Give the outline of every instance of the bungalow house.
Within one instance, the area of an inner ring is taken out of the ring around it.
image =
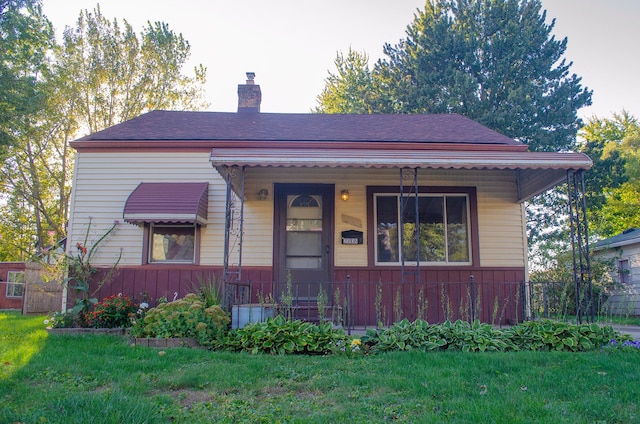
[[[594,258],[613,261],[613,271],[610,276],[615,284],[607,300],[606,308],[610,313],[620,314],[640,315],[640,229],[632,228],[612,237],[599,241],[593,245]]]
[[[88,235],[90,243],[115,223],[115,231],[103,240],[92,264],[106,269],[118,261],[118,270],[107,283],[94,288],[99,298],[118,292],[153,302],[162,297],[181,297],[213,272],[222,283],[225,296],[234,304],[277,300],[293,309],[297,316],[331,313],[353,325],[373,325],[405,318],[426,318],[430,322],[473,317],[486,322],[512,322],[522,319],[527,265],[524,201],[567,180],[568,175],[588,169],[592,161],[580,153],[528,152],[526,146],[458,114],[430,115],[347,115],[260,113],[261,90],[248,73],[249,80],[238,86],[238,113],[168,111],[156,110],[72,142],[76,155],[68,237],[70,254]]]

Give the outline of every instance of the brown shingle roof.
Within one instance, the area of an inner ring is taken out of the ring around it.
[[[248,114],[212,112],[164,111],[153,111],[80,139],[78,141],[174,140],[277,141],[338,141],[357,142],[362,141],[383,142],[454,143],[477,144],[521,145],[516,141],[463,116],[455,114],[410,115],[403,114],[359,115],[265,113]]]

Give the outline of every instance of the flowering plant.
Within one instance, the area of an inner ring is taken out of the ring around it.
[[[615,339],[613,339],[612,341],[611,339],[609,346],[610,348],[627,349],[629,350],[634,349],[640,349],[640,339],[636,340],[630,340],[628,339],[619,341]]]
[[[359,338],[354,338],[350,340],[338,340],[335,345],[334,352],[340,354],[344,354],[350,357],[358,355],[366,355],[367,353],[368,347],[361,342],[363,341]]]
[[[123,328],[132,326],[132,320],[136,315],[139,306],[132,301],[128,296],[124,295],[118,294],[106,298],[102,301],[95,304],[93,310],[85,313],[85,320],[90,327],[99,328]]]
[[[90,295],[89,290],[90,284],[93,276],[97,273],[98,269],[91,264],[91,260],[100,244],[116,229],[117,221],[103,234],[96,241],[91,247],[87,247],[91,224],[90,220],[83,242],[76,243],[76,254],[66,255],[64,263],[68,266],[68,275],[64,282],[68,288],[75,291],[75,304],[71,310],[77,325],[84,327],[94,325],[87,320],[91,318],[89,312],[92,306],[98,303],[98,300]],[[120,258],[118,259],[99,285],[100,286],[109,279],[115,270]]]
[[[46,319],[45,318],[44,323],[47,327],[56,328],[68,328],[73,327],[74,323],[74,317],[72,311],[57,311],[52,314]]]

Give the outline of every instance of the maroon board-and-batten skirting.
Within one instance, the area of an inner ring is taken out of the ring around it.
[[[344,320],[355,326],[374,326],[379,322],[390,324],[403,318],[411,320],[418,318],[426,319],[431,323],[460,319],[469,320],[472,316],[481,321],[496,324],[509,324],[523,320],[524,302],[524,269],[518,268],[468,267],[463,270],[444,267],[421,267],[419,283],[414,273],[405,272],[404,282],[401,269],[389,267],[334,267],[334,281],[326,285],[327,297],[327,309],[342,310]],[[169,300],[196,291],[201,283],[211,281],[213,274],[216,281],[221,281],[222,267],[213,267],[186,265],[182,266],[151,266],[120,267],[112,276],[110,280],[98,287],[100,280],[109,270],[103,269],[97,274],[91,290],[99,300],[111,295],[121,293],[132,298],[137,302],[146,301],[153,306],[162,298]],[[243,267],[239,285],[232,284],[227,288],[230,295],[242,290],[243,296],[238,302],[258,302],[272,294],[277,301],[287,288],[285,282],[275,284],[271,267]],[[309,310],[315,308],[315,300],[305,295],[307,289],[304,283],[291,282],[296,304]]]

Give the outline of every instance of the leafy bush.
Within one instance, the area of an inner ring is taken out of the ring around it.
[[[85,313],[85,320],[90,327],[97,328],[122,328],[129,327],[133,324],[131,320],[135,315],[138,309],[138,305],[133,302],[127,295],[114,295],[104,299],[104,300],[95,304],[92,311]]]
[[[237,351],[245,351],[254,354],[262,353],[271,354],[326,354],[335,351],[338,346],[350,339],[343,330],[334,328],[332,323],[322,323],[318,325],[298,320],[287,320],[282,316],[272,317],[263,322],[250,323],[242,328],[230,330],[223,339],[219,340],[218,344],[213,348]]]
[[[149,310],[142,319],[137,321],[131,331],[131,335],[135,337],[170,338],[195,337],[201,345],[208,346],[212,345],[216,339],[229,326],[230,320],[228,315],[220,306],[216,305],[207,308],[198,295],[191,293],[182,298],[171,302],[161,304]]]

